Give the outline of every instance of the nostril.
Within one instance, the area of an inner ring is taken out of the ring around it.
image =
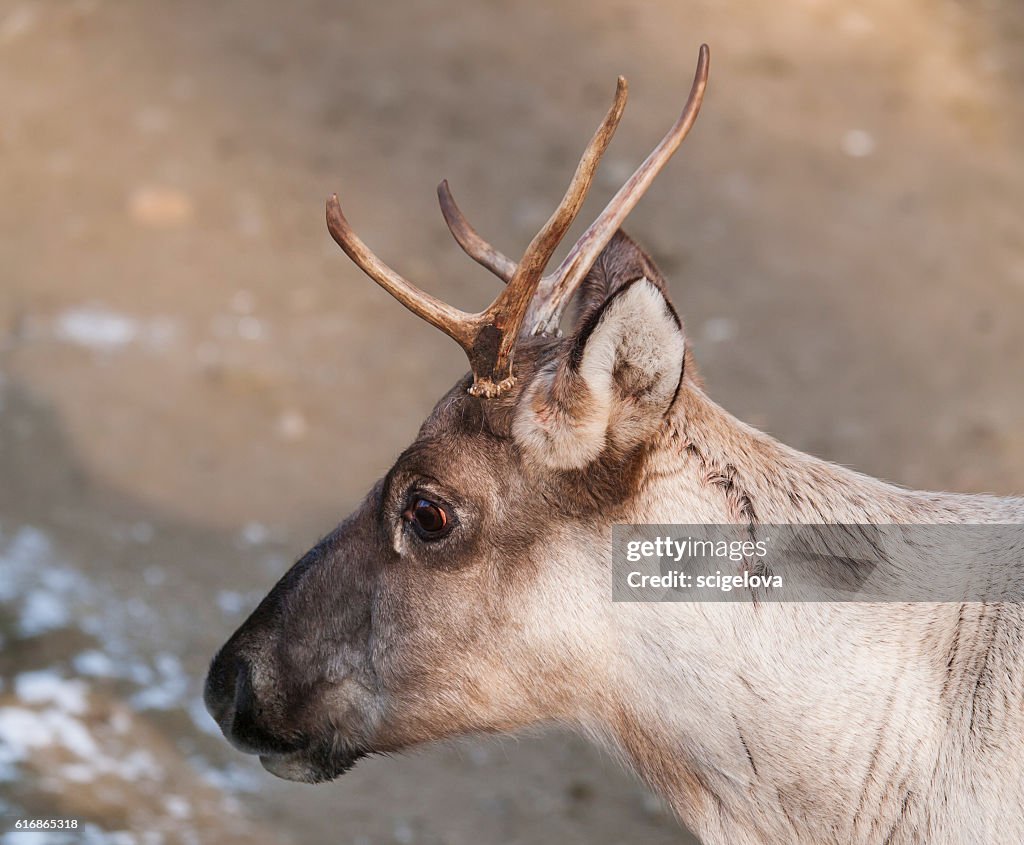
[[[256,709],[256,702],[253,690],[250,668],[247,662],[239,660],[237,664],[234,685],[233,702],[236,722],[242,720],[248,722],[253,719]]]
[[[209,713],[226,733],[229,730],[233,721],[237,682],[239,676],[245,673],[244,660],[222,650],[212,661],[204,687],[204,702]]]
[[[279,743],[267,733],[267,727],[264,723],[264,708],[254,690],[252,673],[250,664],[243,659],[236,662],[236,671],[233,687],[234,691],[232,711],[232,720],[230,726],[230,739],[236,746],[249,751],[261,751],[274,749]]]

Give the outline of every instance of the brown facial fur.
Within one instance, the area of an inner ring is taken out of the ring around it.
[[[572,414],[573,369],[605,303],[621,292],[625,283],[644,274],[665,289],[650,259],[621,233],[605,251],[583,289],[575,336],[562,340],[530,339],[516,349],[517,385],[497,398],[483,399],[467,394],[470,377],[463,378],[437,405],[415,439],[353,514],[295,565],[221,651],[213,663],[207,685],[207,705],[239,748],[261,753],[269,769],[288,777],[311,780],[334,777],[365,753],[396,750],[415,743],[472,731],[506,731],[565,710],[566,680],[573,670],[552,664],[552,654],[532,655],[521,601],[534,582],[552,574],[540,571],[538,548],[550,543],[554,530],[609,524],[639,486],[646,445],[605,449],[588,467],[549,472],[525,460],[512,435],[514,419],[535,374],[553,366],[566,374],[557,398]],[[443,504],[457,523],[448,537],[434,541],[421,540],[402,518],[410,500],[421,496]]]

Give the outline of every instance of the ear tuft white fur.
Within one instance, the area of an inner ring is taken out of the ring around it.
[[[580,329],[574,343],[562,358],[537,375],[521,399],[512,433],[527,453],[548,467],[564,469],[585,467],[609,447],[623,454],[641,445],[656,432],[676,393],[684,364],[685,338],[681,324],[659,288],[647,279],[640,279],[621,288],[607,300],[603,307]]]

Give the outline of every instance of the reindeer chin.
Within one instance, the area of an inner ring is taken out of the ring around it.
[[[337,778],[351,769],[359,759],[365,755],[361,753],[355,753],[344,755],[333,755],[328,759],[313,759],[303,751],[285,755],[260,755],[259,760],[264,769],[275,776],[285,780],[312,784],[328,782]]]

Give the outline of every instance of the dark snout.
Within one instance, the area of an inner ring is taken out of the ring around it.
[[[229,642],[214,658],[207,677],[204,692],[204,701],[208,710],[220,727],[225,737],[238,749],[246,753],[263,755],[292,753],[301,750],[304,743],[294,738],[286,739],[268,728],[270,706],[267,701],[261,701],[254,688],[252,666],[249,659],[238,654]]]
[[[259,755],[265,768],[280,776],[301,781],[317,781],[336,777],[364,753],[368,743],[366,724],[371,709],[365,697],[353,691],[365,691],[373,684],[367,661],[372,580],[367,563],[367,541],[364,514],[358,513],[311,550],[283,577],[212,660],[203,692],[206,707],[230,743],[242,752]]]
[[[315,661],[300,658],[296,653],[277,647],[282,640],[300,644],[311,638],[313,633],[299,624],[309,602],[311,582],[331,575],[327,570],[331,557],[329,538],[309,552],[286,573],[211,661],[204,691],[204,703],[227,739],[242,752],[257,754],[282,754],[294,752],[302,747],[298,715],[289,704],[289,689],[308,685],[316,670]]]

